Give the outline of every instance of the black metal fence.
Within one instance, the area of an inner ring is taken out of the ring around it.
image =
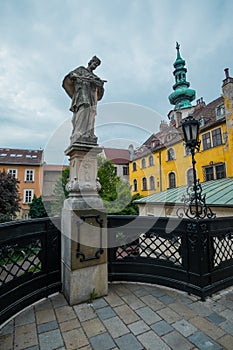
[[[56,226],[47,218],[41,219],[8,223],[0,225],[0,303],[1,307],[0,312],[0,324],[19,311],[36,301],[53,293],[61,290],[61,235],[60,231],[57,227],[60,223],[60,218],[57,219]]]
[[[153,283],[159,284],[182,290],[200,296],[203,300],[208,296],[215,292],[227,287],[233,284],[233,217],[225,218],[198,220],[168,218],[113,216],[108,216],[109,238],[109,261],[109,281],[133,281]]]
[[[233,217],[199,220],[168,218],[122,216],[108,216],[108,249],[109,281],[132,281],[154,283],[182,290],[200,296],[203,300],[210,295],[233,284]],[[59,228],[61,218],[53,219],[52,223],[49,218],[0,224],[0,324],[25,307],[36,301],[53,293],[61,290],[61,234]],[[54,220],[58,221],[54,226]]]

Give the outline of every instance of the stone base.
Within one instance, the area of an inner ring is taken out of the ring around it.
[[[94,288],[97,293],[99,297],[107,295],[108,291],[108,268],[107,263],[98,265],[90,266],[85,268],[72,271],[65,265],[63,263],[62,271],[63,269],[63,292],[69,304],[69,305],[73,305],[88,301]]]

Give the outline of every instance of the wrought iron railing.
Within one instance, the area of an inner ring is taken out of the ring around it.
[[[122,280],[127,281],[135,281],[155,283],[164,285],[182,290],[198,295],[204,300],[206,296],[233,284],[233,217],[225,218],[198,220],[167,218],[142,217],[112,216],[108,216],[109,246],[109,281],[116,281]]]
[[[46,297],[50,294],[61,290],[61,242],[60,231],[57,227],[60,223],[60,219],[53,219],[57,221],[55,226],[48,218],[25,221],[17,221],[0,225],[0,303],[1,307],[0,314],[0,324],[11,316],[23,308],[40,299]]]

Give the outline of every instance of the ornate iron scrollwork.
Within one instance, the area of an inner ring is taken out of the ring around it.
[[[182,218],[185,216],[192,219],[202,219],[207,218],[212,219],[216,217],[216,214],[212,212],[211,208],[206,204],[206,194],[202,194],[202,187],[198,179],[195,183],[187,187],[186,193],[182,196],[181,200],[184,204],[182,208],[177,208],[177,213],[178,217]]]

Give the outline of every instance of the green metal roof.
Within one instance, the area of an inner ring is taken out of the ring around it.
[[[233,178],[223,178],[225,179],[214,180],[201,183],[202,189],[202,193],[206,195],[206,202],[208,205],[229,206],[233,206]],[[157,204],[168,203],[172,204],[177,203],[182,203],[181,201],[182,195],[186,193],[187,186],[183,186],[171,189],[160,192],[147,196],[134,202],[140,204],[152,203]]]

